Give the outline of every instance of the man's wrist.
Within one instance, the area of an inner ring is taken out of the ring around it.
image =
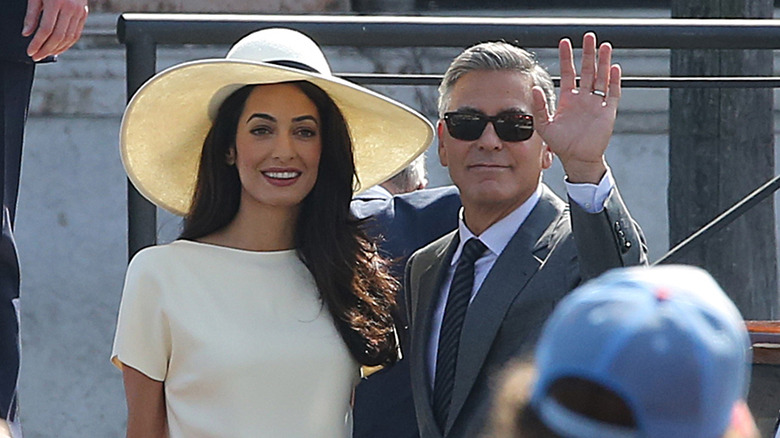
[[[606,173],[607,167],[605,159],[602,156],[602,160],[591,162],[584,162],[580,161],[576,162],[562,163],[566,175],[566,179],[569,183],[576,184],[588,183],[591,184],[598,184]]]
[[[582,183],[574,184],[567,180],[565,182],[567,192],[572,203],[576,204],[588,213],[596,213],[600,212],[604,209],[606,201],[615,185],[615,183],[610,171],[607,167],[607,170],[601,179],[598,184]]]

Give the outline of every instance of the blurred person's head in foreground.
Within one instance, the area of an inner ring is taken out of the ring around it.
[[[698,268],[683,266],[614,269],[576,289],[560,303],[546,324],[536,350],[535,365],[518,365],[507,372],[499,390],[490,437],[559,438],[758,438],[758,431],[745,402],[749,384],[751,354],[749,337],[739,311],[708,273]]]

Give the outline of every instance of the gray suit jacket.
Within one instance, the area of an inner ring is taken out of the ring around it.
[[[646,263],[646,250],[641,231],[631,218],[616,188],[611,193],[602,212],[591,215],[574,204],[571,208],[544,185],[541,199],[498,258],[468,309],[462,332],[451,406],[445,430],[441,431],[435,421],[432,409],[432,383],[429,378],[427,359],[430,339],[431,315],[438,299],[440,287],[458,242],[457,231],[445,236],[413,254],[406,266],[406,294],[411,340],[407,354],[410,361],[412,387],[421,438],[470,438],[479,436],[489,415],[492,381],[497,372],[512,359],[531,353],[545,321],[558,301],[581,282],[614,267]]]

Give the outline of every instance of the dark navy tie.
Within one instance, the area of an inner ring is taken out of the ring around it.
[[[476,238],[471,238],[465,244],[455,270],[444,312],[438,344],[434,384],[433,401],[434,416],[442,431],[444,431],[452,396],[461,331],[470,300],[474,282],[474,262],[486,251],[486,246]]]

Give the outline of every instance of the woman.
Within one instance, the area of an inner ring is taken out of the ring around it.
[[[129,265],[111,361],[123,370],[128,408],[128,437],[349,437],[351,428],[350,397],[359,375],[358,366],[388,365],[396,360],[398,347],[390,315],[395,285],[373,244],[366,240],[348,209],[356,178],[365,187],[379,182],[407,164],[426,147],[432,135],[431,125],[415,112],[370,91],[333,77],[319,48],[309,38],[288,29],[266,29],[239,40],[224,60],[197,61],[177,66],[152,78],[134,97],[126,110],[121,133],[122,158],[128,175],[140,192],[161,208],[186,216],[180,240],[139,252]]]

